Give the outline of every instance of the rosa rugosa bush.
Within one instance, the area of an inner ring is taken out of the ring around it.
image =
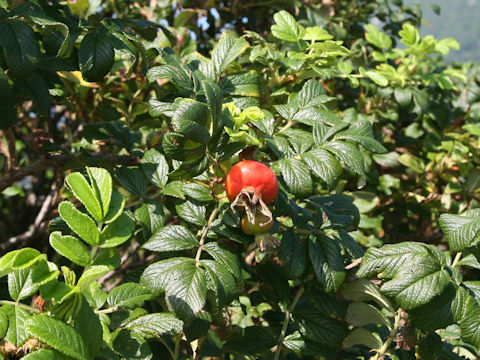
[[[455,40],[419,36],[422,6],[376,0],[302,2],[208,1],[153,1],[142,3],[127,1],[0,1],[0,239],[0,358],[9,359],[357,359],[475,359],[480,356],[479,251],[479,132],[480,75],[475,64],[446,64],[442,57],[459,47]]]

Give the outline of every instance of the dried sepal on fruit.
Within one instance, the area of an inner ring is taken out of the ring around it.
[[[266,165],[257,161],[251,160],[244,160],[233,166],[227,176],[225,185],[227,196],[231,203],[232,210],[235,211],[235,207],[243,207],[250,223],[255,223],[255,215],[262,214],[266,219],[264,223],[273,222],[273,216],[267,206],[270,203],[276,198],[278,191],[278,183],[274,172]]]

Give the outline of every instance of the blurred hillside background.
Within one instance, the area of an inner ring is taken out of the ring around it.
[[[461,47],[460,51],[453,51],[450,53],[449,60],[458,61],[469,61],[480,62],[480,0],[409,0],[404,2],[406,4],[420,3],[424,14],[424,22],[421,29],[422,35],[430,34],[439,39],[447,37],[453,37],[460,43]],[[439,16],[435,13],[431,5],[438,5],[441,9]]]

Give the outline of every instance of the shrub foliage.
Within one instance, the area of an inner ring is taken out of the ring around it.
[[[154,0],[148,2],[80,0],[63,2],[38,0],[18,1],[0,0],[0,192],[0,300],[0,359],[325,359],[478,359],[480,343],[480,247],[480,151],[480,68],[473,64],[445,63],[443,57],[460,46],[453,38],[436,39],[418,34],[423,8],[396,1],[236,1]],[[277,175],[280,193],[269,207],[276,221],[271,231],[251,237],[240,230],[241,210],[233,210],[225,194],[224,180],[230,168],[242,159],[255,159],[270,166]]]

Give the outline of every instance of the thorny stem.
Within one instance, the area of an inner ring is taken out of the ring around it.
[[[215,219],[217,215],[219,210],[218,206],[216,206],[209,218],[207,223],[203,229],[199,243],[199,247],[198,247],[195,259],[196,265],[197,266],[199,266],[200,257],[202,252],[207,234],[210,229],[211,225]]]
[[[90,253],[90,258],[93,260],[94,259],[98,249],[98,246],[93,246]]]
[[[394,325],[387,339],[380,349],[376,351],[376,355],[371,359],[374,360],[378,360],[380,359],[384,356],[391,344],[395,338],[399,328],[401,319],[401,315],[402,309],[399,308],[396,313],[395,318]]]
[[[12,305],[17,306],[31,312],[39,314],[40,312],[40,310],[31,306],[23,304],[23,303],[16,302],[5,300],[0,300],[0,305]]]
[[[282,132],[287,130],[288,129],[293,125],[294,125],[294,122],[291,120],[289,120],[286,125],[279,130],[279,132]]]
[[[173,359],[175,359],[175,355],[173,351],[170,348],[163,338],[160,335],[159,339],[160,341],[165,347],[168,351],[172,358]]]
[[[295,297],[287,310],[285,314],[285,318],[283,324],[279,339],[278,338],[277,348],[275,353],[274,360],[278,360],[280,355],[282,346],[286,333],[290,318],[291,314],[291,313],[300,299],[303,294],[304,290],[304,285],[302,285],[297,292]]]
[[[458,252],[455,257],[452,263],[452,268],[453,268],[457,265],[461,258],[462,254],[462,252]]]
[[[116,306],[112,307],[111,307],[101,310],[95,310],[95,313],[104,313],[102,314],[112,313],[118,310],[118,307]]]
[[[175,347],[174,351],[173,360],[177,360],[178,359],[179,351],[179,347],[181,339],[181,336],[178,336],[175,340]]]

